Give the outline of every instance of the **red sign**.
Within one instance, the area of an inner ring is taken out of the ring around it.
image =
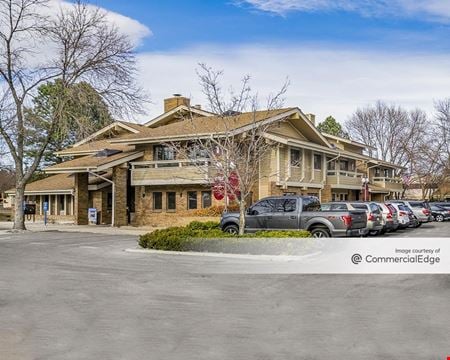
[[[222,200],[225,196],[225,191],[229,200],[234,200],[239,193],[239,176],[234,172],[229,175],[227,182],[222,174],[218,174],[215,179],[213,183],[212,188],[213,195],[216,200]]]

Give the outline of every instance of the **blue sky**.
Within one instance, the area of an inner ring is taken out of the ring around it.
[[[220,44],[224,46],[249,43],[323,43],[338,45],[349,45],[369,48],[373,47],[390,49],[399,48],[420,51],[449,51],[450,22],[426,14],[422,11],[409,14],[392,14],[388,13],[364,14],[360,12],[329,8],[306,11],[293,10],[280,13],[265,11],[249,3],[230,0],[166,0],[162,1],[116,0],[97,0],[92,3],[135,19],[149,27],[154,35],[146,39],[139,51],[159,51],[172,50],[202,43]]]
[[[364,106],[379,99],[400,104],[408,108],[420,107],[432,114],[434,100],[450,96],[450,4],[448,0],[210,0],[166,0],[162,1],[114,0],[95,0],[92,4],[123,16],[134,23],[120,22],[120,27],[128,30],[138,23],[140,27],[137,32],[139,59],[142,83],[152,96],[153,103],[149,105],[147,118],[159,114],[163,98],[175,92],[193,97],[196,103],[203,103],[195,72],[198,62],[205,62],[213,67],[225,70],[225,83],[235,85],[244,74],[252,75],[254,89],[263,96],[276,89],[288,76],[292,84],[287,94],[286,105],[300,107],[306,112],[316,113],[320,119],[332,113],[342,122],[358,107]]]

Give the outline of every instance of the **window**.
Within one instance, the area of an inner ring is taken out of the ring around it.
[[[153,192],[153,210],[162,210],[162,192]]]
[[[340,170],[347,171],[349,170],[349,162],[346,160],[341,160],[340,163]]]
[[[349,161],[349,171],[355,171],[356,169],[356,165],[355,161]]]
[[[331,159],[333,158],[327,158],[328,166],[327,164],[327,169],[330,170],[335,170],[336,166],[335,166],[336,164],[334,160]]]
[[[332,204],[331,209],[333,211],[347,211],[348,209],[347,210],[347,205],[345,204]]]
[[[189,159],[195,160],[196,159],[205,159],[209,157],[208,150],[199,145],[201,144],[190,143],[188,146],[188,155]]]
[[[372,213],[379,213],[380,211],[380,209],[378,205],[373,203],[370,204],[370,209]]]
[[[294,212],[296,209],[296,199],[280,199],[276,201],[274,212]]]
[[[202,191],[202,208],[207,208],[211,207],[212,203],[211,191]]]
[[[375,168],[375,177],[380,177],[381,172],[380,168]]]
[[[392,173],[390,169],[384,169],[384,177],[389,178],[393,177],[392,176]]]
[[[347,201],[348,199],[348,194],[346,193],[333,193],[332,196],[332,201]]]
[[[322,168],[322,155],[318,154],[314,154],[314,169],[317,170],[321,170]]]
[[[159,145],[155,145],[154,148],[154,152],[153,156],[155,161],[160,160],[175,160],[175,152],[173,148],[168,146]]]
[[[189,191],[187,192],[188,200],[188,209],[197,209],[197,192],[195,191]]]
[[[65,200],[65,195],[60,195],[59,198],[59,209],[62,211],[66,210],[65,209],[65,203],[64,198]]]
[[[113,193],[109,192],[107,194],[107,210],[112,210],[112,194]]]
[[[320,202],[318,198],[316,197],[305,197],[303,198],[302,199],[302,211],[320,211]]]
[[[167,210],[176,210],[176,193],[174,192],[168,192],[166,193],[167,203]]]
[[[296,149],[291,149],[290,152],[290,164],[291,166],[300,167],[301,165],[301,154],[300,150]]]
[[[251,209],[251,214],[253,215],[257,215],[272,212],[275,205],[275,200],[262,200],[254,205]]]

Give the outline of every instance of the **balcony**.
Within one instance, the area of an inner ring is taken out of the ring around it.
[[[400,178],[392,177],[374,177],[372,181],[373,184],[380,187],[385,188],[388,190],[393,191],[402,191],[403,188],[401,179]]]
[[[364,174],[353,171],[337,170],[327,170],[327,183],[335,188],[354,189],[360,189],[362,185],[362,177]]]
[[[208,160],[206,159],[199,159],[195,160],[174,160],[152,161],[131,162],[131,186],[142,185],[172,185],[195,184],[207,184],[211,177],[212,169]]]

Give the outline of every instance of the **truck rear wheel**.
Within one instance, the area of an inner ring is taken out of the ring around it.
[[[319,227],[317,227],[311,230],[312,237],[317,238],[326,238],[330,237],[330,234],[327,228]]]
[[[225,226],[223,230],[225,232],[233,235],[237,235],[239,232],[239,227],[237,225],[233,224],[229,224]]]

